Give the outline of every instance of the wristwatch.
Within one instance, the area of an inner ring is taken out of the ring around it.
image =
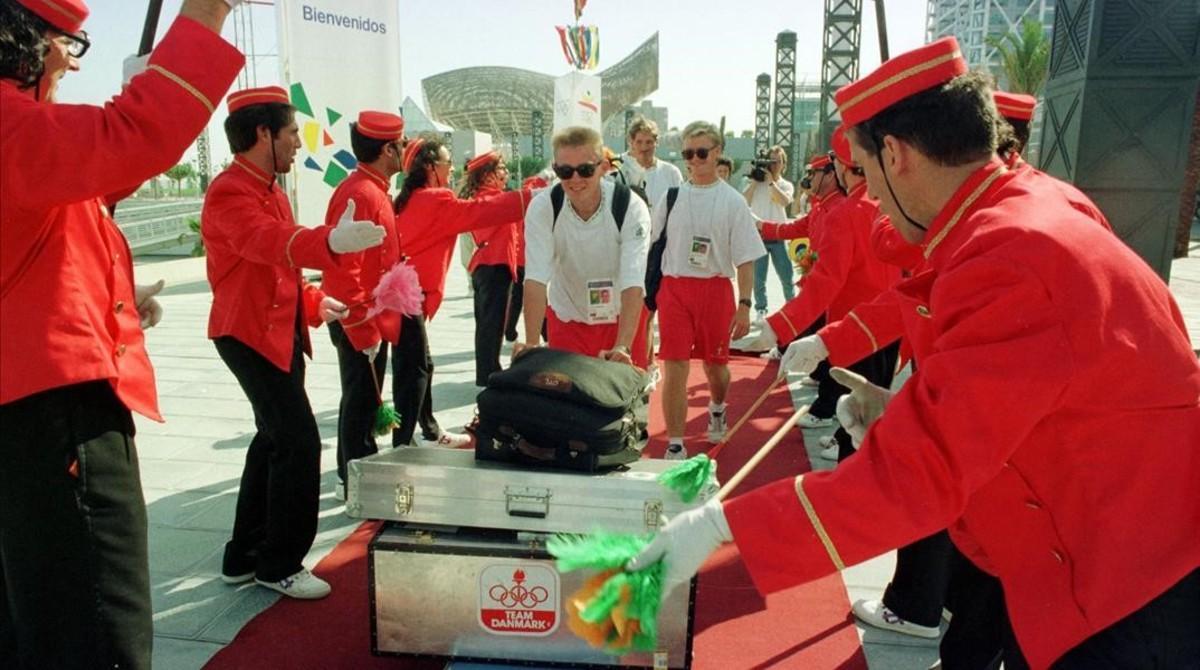
[[[748,308],[752,307],[752,300],[745,298],[741,298],[743,299],[739,299],[738,304],[740,306],[744,306]]]

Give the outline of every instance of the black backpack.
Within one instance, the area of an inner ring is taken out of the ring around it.
[[[667,193],[666,202],[667,207],[663,230],[659,238],[652,243],[649,251],[644,286],[645,296],[644,301],[648,310],[652,312],[657,311],[657,303],[656,299],[663,275],[662,270],[662,260],[667,240],[667,225],[669,221],[669,217],[678,195],[679,187],[670,187]]]
[[[648,437],[647,430],[648,375],[629,365],[575,353],[547,348],[535,348],[518,357],[509,368],[490,374],[485,390],[478,394],[479,422],[476,431],[476,456],[478,460],[501,461],[539,467],[549,467],[591,472],[619,466],[639,459]]]

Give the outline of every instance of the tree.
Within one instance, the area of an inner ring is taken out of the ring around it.
[[[1001,68],[1005,81],[1005,90],[1014,93],[1022,93],[1038,96],[1048,77],[1048,68],[1051,46],[1042,23],[1032,19],[1023,19],[1019,32],[1010,31],[1002,37],[988,36],[987,45],[997,50],[1001,58]]]
[[[543,158],[539,158],[532,156],[521,156],[519,160],[519,165],[517,160],[510,160],[505,164],[508,168],[511,180],[519,185],[518,178],[523,179],[536,174],[544,169],[547,165],[547,161]]]
[[[195,176],[196,172],[193,166],[189,163],[183,162],[167,170],[163,175],[176,182],[177,188],[177,197],[181,195],[181,188],[182,182]]]

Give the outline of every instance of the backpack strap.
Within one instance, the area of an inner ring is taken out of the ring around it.
[[[630,204],[631,190],[627,185],[618,182],[614,184],[613,198],[611,208],[612,213],[618,232],[621,231],[624,221],[625,215]]]
[[[551,189],[550,198],[551,196],[553,214],[552,223],[552,233],[556,225],[557,219],[562,209],[564,202],[564,191],[561,184],[557,184]]]
[[[667,194],[666,204],[667,206],[666,215],[664,221],[664,230],[663,235],[665,235],[665,227],[678,196],[679,192],[679,187],[669,187]]]

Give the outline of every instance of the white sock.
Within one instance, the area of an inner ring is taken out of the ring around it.
[[[708,408],[710,413],[715,414],[720,414],[725,412],[726,408],[726,403],[723,402],[718,404],[710,402]]]
[[[683,449],[684,441],[682,437],[676,438],[669,438],[668,451],[677,451]]]

